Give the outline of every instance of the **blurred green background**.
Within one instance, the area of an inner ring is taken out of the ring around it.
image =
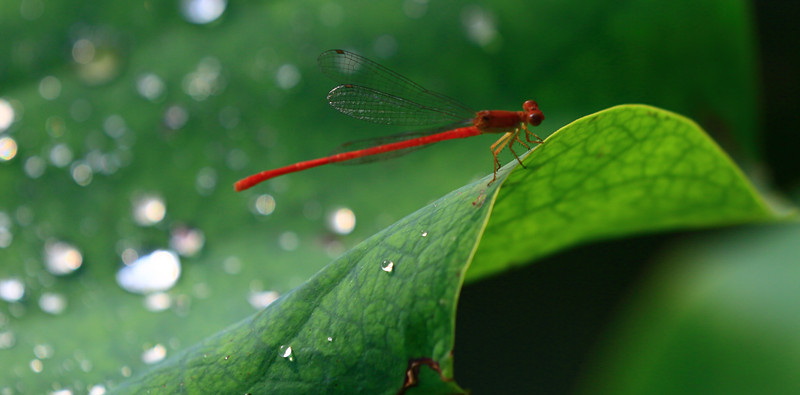
[[[472,2],[411,0],[378,2],[324,1],[231,2],[208,0],[118,3],[10,0],[0,3],[0,186],[0,362],[0,393],[39,393],[62,390],[96,393],[255,312],[278,295],[298,285],[338,254],[434,199],[491,171],[490,136],[444,143],[393,161],[361,166],[329,166],[279,178],[240,194],[232,192],[232,182],[254,172],[324,155],[343,142],[401,131],[351,120],[328,107],[324,97],[335,84],[316,71],[316,55],[329,48],[351,49],[477,109],[520,109],[524,99],[537,99],[547,118],[536,133],[544,137],[576,118],[617,104],[640,102],[662,107],[696,119],[761,187],[792,193],[796,188],[797,57],[793,12],[783,2],[705,1],[512,1]],[[460,304],[456,351],[456,381],[475,393],[613,391],[648,392],[662,383],[712,383],[692,389],[699,394],[730,375],[752,383],[768,379],[780,389],[793,388],[781,370],[719,361],[737,361],[734,344],[753,344],[754,354],[781,365],[797,358],[796,348],[766,347],[748,341],[783,334],[774,343],[797,345],[796,319],[797,273],[800,252],[784,234],[797,235],[796,227],[785,226],[645,237],[584,247],[466,288]],[[742,312],[711,319],[691,306],[741,306],[739,280],[748,283],[758,302],[775,307],[779,323]],[[768,240],[786,240],[760,254],[730,254],[734,246],[752,252]],[[133,272],[134,262],[157,262],[167,272]],[[702,340],[679,323],[705,327]],[[665,308],[658,321],[639,312]],[[720,279],[730,279],[730,284],[699,292]],[[765,330],[730,332],[746,323]],[[776,270],[743,269],[775,263]],[[694,350],[676,356],[663,349]],[[725,270],[751,273],[738,278]],[[640,374],[630,365],[650,368]]]

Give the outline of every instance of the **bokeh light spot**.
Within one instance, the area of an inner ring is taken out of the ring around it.
[[[25,287],[23,282],[19,279],[15,278],[9,278],[0,280],[0,299],[1,299],[7,302],[16,302],[22,299],[24,295],[25,291]]]
[[[9,348],[13,347],[16,343],[16,338],[13,332],[9,330],[0,332],[0,350]]]
[[[266,216],[271,214],[275,211],[276,203],[274,197],[268,194],[262,194],[257,197],[254,201],[253,208],[255,213]]]
[[[197,101],[202,101],[213,95],[217,94],[222,91],[225,85],[225,80],[221,76],[221,65],[218,59],[211,57],[206,57],[199,62],[196,70],[186,75],[182,81],[182,87],[183,91]]]
[[[134,200],[133,205],[133,217],[135,222],[141,226],[151,226],[162,221],[166,214],[166,206],[164,201],[160,196],[152,195],[144,195]]]
[[[173,287],[179,278],[181,271],[181,266],[179,258],[175,252],[166,250],[156,250],[150,254],[143,256],[132,263],[123,267],[118,271],[116,276],[117,282],[123,289],[129,292],[142,294],[165,291]]]
[[[174,105],[169,107],[166,111],[164,115],[164,122],[167,127],[173,130],[179,129],[185,125],[188,120],[188,113],[182,106]]]
[[[50,241],[45,244],[45,264],[48,271],[55,275],[65,275],[71,273],[79,268],[82,264],[82,253],[74,246],[68,243],[60,241]]]
[[[156,101],[163,96],[165,88],[165,83],[158,75],[151,73],[141,74],[137,79],[136,88],[138,93],[143,97],[151,101]]]
[[[64,143],[59,143],[61,144],[57,144],[51,148],[49,154],[50,158],[50,162],[57,167],[64,167],[71,163],[73,156],[72,150]]]
[[[388,58],[392,56],[396,53],[398,45],[396,40],[394,36],[386,34],[388,35],[382,35],[375,39],[373,46],[374,50],[378,56],[384,58]]]
[[[92,107],[91,103],[84,99],[76,99],[70,107],[70,114],[73,119],[79,122],[83,122],[89,119],[92,113]]]
[[[42,311],[51,314],[56,315],[61,314],[65,310],[67,306],[67,302],[66,297],[60,294],[54,293],[43,293],[39,299],[39,306]]]
[[[53,100],[59,97],[61,90],[61,84],[58,78],[51,76],[46,76],[40,81],[39,88],[39,92],[42,97],[47,100]]]
[[[93,171],[91,167],[87,164],[83,162],[75,162],[71,169],[71,174],[73,179],[78,185],[83,186],[88,186],[91,182],[93,178]]]
[[[0,210],[0,248],[4,248],[8,247],[11,243],[13,239],[13,234],[11,231],[12,221],[8,214]]]
[[[120,138],[124,135],[127,130],[126,124],[124,120],[121,116],[115,114],[111,115],[104,120],[103,125],[104,132],[110,137],[116,139]]]
[[[45,160],[38,156],[30,156],[25,162],[24,166],[24,170],[27,176],[33,179],[40,177],[44,173],[46,166]]]
[[[323,25],[331,27],[335,27],[340,25],[342,21],[344,13],[342,8],[339,4],[332,2],[327,2],[320,6],[319,13],[319,20]]]
[[[37,20],[43,13],[44,9],[44,2],[41,0],[23,0],[20,4],[20,13],[23,18],[29,21]]]
[[[7,130],[13,122],[15,118],[14,109],[11,104],[11,103],[4,99],[0,99],[0,132]]]
[[[171,306],[172,302],[172,298],[169,294],[162,292],[155,292],[157,293],[152,293],[146,296],[145,301],[145,308],[149,311],[156,312],[163,311],[167,309]]]
[[[196,255],[202,248],[205,242],[205,238],[204,234],[201,230],[184,226],[178,226],[172,230],[170,240],[170,247],[182,256],[190,257]]]
[[[428,0],[405,0],[402,7],[404,12],[407,17],[414,19],[418,19],[423,17],[427,13],[428,7]]]
[[[73,58],[75,62],[85,65],[90,63],[94,60],[95,54],[95,46],[90,40],[86,39],[79,39],[73,44],[72,53]]]
[[[4,161],[8,161],[12,159],[16,156],[18,147],[16,141],[12,138],[7,136],[5,137],[0,137],[0,160]]]
[[[223,264],[223,269],[226,273],[231,274],[237,274],[241,271],[242,263],[238,258],[234,256],[230,256],[223,261],[222,266]]]
[[[40,360],[36,359],[33,359],[29,364],[31,370],[35,373],[41,373],[43,369],[43,364]]]
[[[52,357],[54,353],[54,350],[52,346],[48,344],[38,344],[33,347],[33,352],[36,357],[40,359],[47,359]]]
[[[278,241],[280,248],[286,251],[292,251],[296,250],[299,246],[299,239],[296,233],[288,231],[283,233],[279,236]]]
[[[217,182],[217,173],[215,169],[211,167],[203,167],[198,173],[196,179],[196,187],[198,192],[202,195],[208,195],[215,189]]]
[[[479,6],[475,5],[471,5],[466,7],[462,10],[461,17],[462,24],[466,30],[467,36],[470,40],[482,47],[486,47],[493,43],[500,37],[496,25],[495,18],[485,10]]]
[[[276,80],[277,84],[281,89],[288,90],[296,86],[300,82],[301,78],[301,74],[298,68],[292,64],[283,64],[278,70],[276,74]]]
[[[278,292],[272,291],[259,291],[257,292],[252,292],[248,297],[248,302],[256,309],[260,310],[268,306],[272,303],[279,298]]]
[[[206,24],[217,20],[225,11],[227,4],[227,0],[182,0],[181,5],[181,10],[184,17],[189,22],[197,24]]]
[[[142,361],[146,364],[152,364],[160,361],[164,359],[166,355],[166,349],[162,344],[158,344],[153,347],[144,351],[142,355]]]
[[[339,208],[330,215],[328,219],[328,227],[334,232],[340,234],[348,234],[353,231],[356,223],[356,218],[354,212],[348,208]]]

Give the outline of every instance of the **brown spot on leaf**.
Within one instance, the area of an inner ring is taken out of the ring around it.
[[[437,362],[430,358],[423,358],[409,359],[404,382],[402,388],[398,391],[397,395],[401,395],[405,394],[406,390],[419,384],[419,375],[421,366],[426,365],[438,373],[443,381],[452,381],[448,378],[445,378],[442,374],[441,368]]]

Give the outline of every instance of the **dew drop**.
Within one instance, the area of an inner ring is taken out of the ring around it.
[[[386,272],[389,273],[393,272],[394,268],[394,262],[390,260],[383,260],[381,263],[381,269]]]
[[[283,358],[287,359],[291,362],[294,361],[293,350],[292,352],[292,347],[288,345],[281,345],[279,349],[279,355]]]

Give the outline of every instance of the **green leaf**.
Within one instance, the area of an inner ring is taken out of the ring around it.
[[[281,394],[313,393],[350,394],[357,393],[394,394],[403,388],[408,368],[415,361],[435,361],[444,380],[424,380],[425,392],[463,392],[452,382],[452,353],[456,303],[465,269],[489,211],[489,206],[481,204],[484,196],[495,191],[500,183],[496,183],[487,191],[485,179],[455,191],[375,235],[330,264],[302,286],[287,294],[261,312],[169,361],[151,373],[128,383],[119,390],[124,393],[141,393],[145,391],[172,393],[180,391],[225,393],[242,392]],[[285,354],[291,346],[291,356]],[[505,177],[506,169],[498,177]]]
[[[642,105],[619,106],[585,117],[561,129],[526,158],[527,170],[511,163],[498,173],[498,181],[487,188],[488,177],[451,193],[370,238],[324,268],[310,280],[254,316],[193,347],[119,388],[119,393],[242,392],[282,394],[305,393],[347,393],[393,394],[404,392],[412,366],[418,365],[419,388],[426,393],[463,392],[452,380],[456,304],[466,270],[480,242],[470,276],[471,280],[506,268],[510,263],[526,261],[592,239],[683,227],[699,227],[768,219],[772,215],[728,158],[692,121],[666,111]]]
[[[578,243],[626,235],[675,229],[726,225],[773,218],[772,213],[728,156],[691,120],[667,111],[644,105],[621,105],[581,118],[556,132],[526,160],[527,169],[518,169],[509,177],[498,196],[483,239],[468,273],[468,280],[474,280],[514,265],[528,262]]]

